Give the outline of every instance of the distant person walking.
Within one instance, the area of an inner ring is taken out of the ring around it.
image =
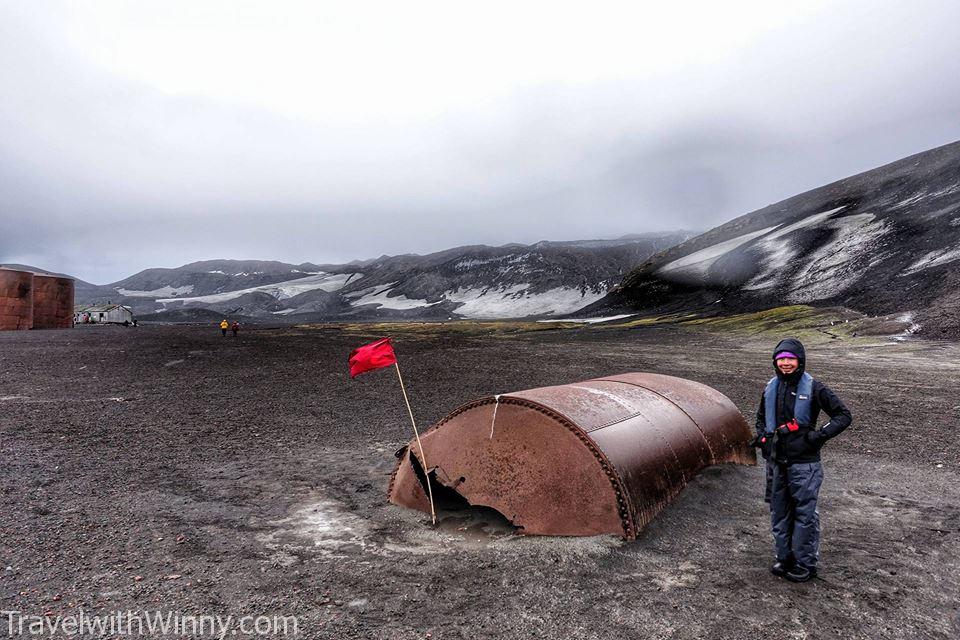
[[[823,479],[819,450],[827,440],[836,436],[852,423],[852,415],[841,400],[828,387],[805,372],[805,351],[801,341],[792,338],[783,340],[774,348],[773,361],[776,374],[768,383],[762,396],[756,419],[756,444],[766,460],[766,500],[770,503],[771,527],[775,543],[776,561],[770,570],[773,574],[794,582],[804,582],[816,576],[819,557],[820,523],[817,507],[818,495]],[[821,409],[832,419],[817,430],[816,424]]]
[[[226,319],[223,319],[219,325],[222,333],[223,338],[227,335],[227,331],[230,325]]]
[[[238,321],[234,321],[231,326],[231,330],[233,335],[233,337],[237,337],[240,326]]]

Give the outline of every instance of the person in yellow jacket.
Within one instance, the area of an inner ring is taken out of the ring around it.
[[[219,325],[222,333],[223,338],[227,335],[227,331],[230,325],[226,319],[223,319]]]

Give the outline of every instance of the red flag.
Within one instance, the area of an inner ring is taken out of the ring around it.
[[[397,360],[389,338],[384,338],[369,344],[364,345],[352,351],[349,357],[350,374],[352,378],[363,373],[395,364]]]

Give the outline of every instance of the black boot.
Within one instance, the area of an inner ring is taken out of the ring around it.
[[[799,564],[797,564],[785,573],[783,577],[790,581],[799,583],[808,581],[816,577],[817,573],[816,568],[809,568]]]
[[[787,572],[793,568],[794,563],[792,559],[780,561],[779,559],[771,568],[771,573],[778,577],[783,577]]]

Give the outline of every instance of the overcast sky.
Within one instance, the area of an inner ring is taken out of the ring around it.
[[[785,197],[960,138],[960,83],[958,78],[960,3],[871,1],[607,3],[507,2],[288,2],[99,0],[62,2],[0,0],[0,262],[20,262],[106,284],[148,267],[172,267],[196,260],[226,258],[335,263],[385,254],[424,253],[458,245],[596,238],[669,229],[706,229]]]

